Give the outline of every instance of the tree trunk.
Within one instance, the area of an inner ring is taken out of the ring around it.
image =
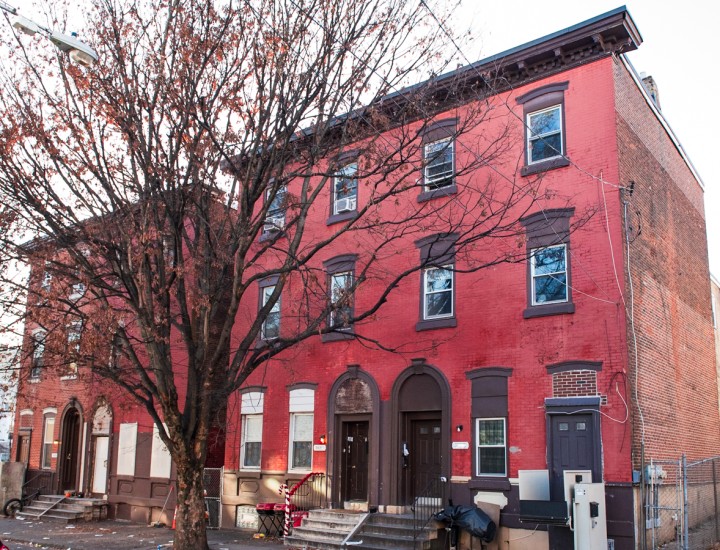
[[[208,550],[206,526],[206,512],[203,481],[203,466],[190,461],[177,464],[177,490],[176,529],[174,539],[174,550]]]

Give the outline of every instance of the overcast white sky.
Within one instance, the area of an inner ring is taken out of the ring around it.
[[[704,182],[711,272],[720,279],[720,172],[711,165],[720,155],[716,133],[720,127],[720,111],[708,100],[720,93],[720,73],[716,70],[719,53],[717,27],[720,22],[720,2],[713,0],[688,0],[681,2],[666,0],[629,0],[625,3],[643,38],[643,43],[638,50],[627,55],[637,70],[653,76],[658,86],[662,111]],[[463,26],[471,25],[477,40],[466,55],[474,61],[571,26],[624,5],[616,0],[548,0],[544,2],[532,2],[528,0],[505,0],[497,1],[465,0],[461,19]]]

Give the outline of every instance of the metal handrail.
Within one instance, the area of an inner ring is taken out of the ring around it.
[[[444,476],[440,476],[431,480],[419,495],[414,497],[412,506],[413,516],[413,539],[415,542],[420,534],[430,522],[434,515],[442,510],[445,502],[447,478]]]

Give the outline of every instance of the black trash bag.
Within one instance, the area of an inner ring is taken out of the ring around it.
[[[493,542],[496,532],[496,526],[489,516],[480,509],[474,506],[461,506],[448,506],[433,516],[438,521],[450,524],[450,527],[458,527],[463,530],[468,531],[471,535],[479,538],[484,542]]]

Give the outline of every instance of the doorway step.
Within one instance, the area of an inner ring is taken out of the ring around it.
[[[419,533],[417,538],[413,538],[413,515],[382,514],[376,513],[370,514],[354,513],[347,510],[312,510],[299,527],[295,528],[291,536],[285,537],[285,545],[295,548],[326,550],[347,549],[355,545],[365,550],[413,549],[417,548],[427,550],[443,547],[440,535],[444,535],[444,527],[432,521]],[[351,533],[350,540],[346,540]]]
[[[108,502],[100,499],[65,497],[61,495],[40,495],[21,511],[16,513],[16,517],[28,520],[45,519],[53,520],[62,523],[69,523],[95,521],[107,519]]]

